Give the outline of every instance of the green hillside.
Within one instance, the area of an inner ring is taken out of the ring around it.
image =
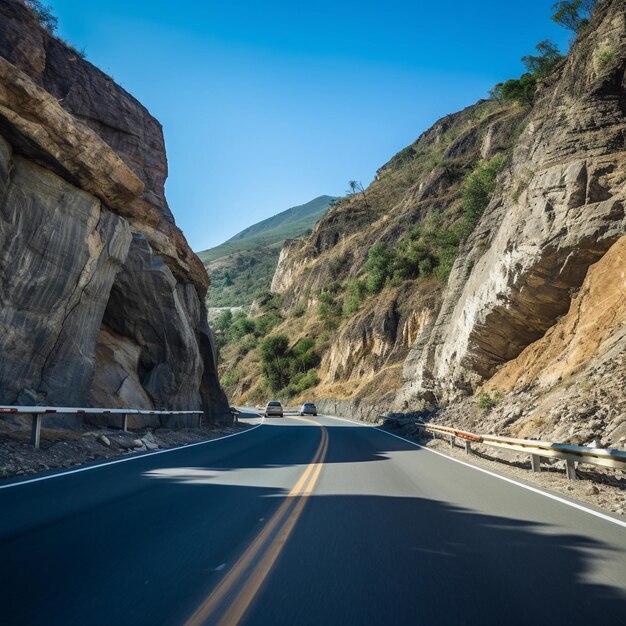
[[[258,292],[269,290],[280,252],[284,240],[304,235],[310,231],[315,223],[323,216],[336,198],[329,196],[321,196],[305,204],[291,208],[247,228],[217,247],[198,253],[211,278],[211,285],[208,291],[206,301],[208,307],[224,307],[250,305]]]
[[[249,251],[268,244],[281,243],[286,239],[300,236],[308,231],[325,213],[330,205],[336,198],[329,196],[323,195],[305,204],[290,208],[245,229],[220,245],[198,253],[205,265],[223,257],[231,255],[238,252]]]

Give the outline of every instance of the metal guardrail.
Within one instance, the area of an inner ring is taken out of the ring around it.
[[[200,428],[203,411],[185,411],[163,410],[139,409],[118,409],[96,408],[56,407],[32,406],[0,406],[0,414],[31,415],[32,419],[31,444],[36,448],[40,447],[41,428],[44,415],[53,414],[86,415],[90,414],[95,415],[118,415],[122,416],[122,429],[128,432],[128,415],[199,415],[198,424]]]
[[[626,451],[614,449],[601,448],[549,442],[529,439],[521,439],[488,435],[479,435],[454,428],[423,423],[417,425],[421,435],[423,431],[449,436],[452,444],[456,438],[464,439],[465,451],[471,454],[471,446],[472,442],[529,454],[531,458],[531,469],[535,472],[541,471],[540,463],[542,458],[556,458],[564,461],[568,479],[576,479],[575,463],[581,463],[612,468],[626,471]]]

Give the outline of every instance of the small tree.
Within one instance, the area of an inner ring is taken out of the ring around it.
[[[584,29],[589,23],[592,15],[601,0],[562,0],[552,6],[553,11],[552,20],[561,26],[576,33]]]
[[[503,102],[503,98],[502,93],[503,83],[501,82],[495,85],[489,92],[489,97],[494,100],[500,104]]]
[[[563,59],[563,56],[556,45],[552,42],[548,40],[543,40],[535,47],[539,55],[529,55],[522,57],[522,61],[530,73],[540,79],[548,75],[557,63]]]
[[[365,189],[360,181],[350,180],[348,183],[349,187],[348,194],[354,195],[360,193],[364,201],[365,207],[369,211],[369,204]]]
[[[58,19],[54,14],[51,5],[45,5],[39,0],[24,0],[24,4],[33,11],[41,25],[51,33],[54,33],[58,27]]]

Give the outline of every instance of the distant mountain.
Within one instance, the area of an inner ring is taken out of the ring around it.
[[[251,304],[255,294],[269,289],[283,243],[286,239],[298,237],[308,233],[316,222],[322,218],[336,198],[324,194],[305,204],[290,208],[245,229],[227,241],[213,248],[198,253],[211,277],[211,286],[207,292],[207,307],[239,306]]]
[[[246,228],[225,242],[215,247],[198,253],[198,255],[205,264],[210,263],[225,256],[273,244],[281,244],[286,239],[303,235],[324,215],[333,201],[338,198],[322,195],[305,204],[293,207]]]

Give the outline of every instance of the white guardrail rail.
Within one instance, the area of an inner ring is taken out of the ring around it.
[[[466,452],[471,453],[471,443],[477,443],[529,454],[531,458],[531,468],[535,473],[540,471],[540,463],[542,458],[554,458],[564,460],[566,472],[568,479],[576,479],[575,462],[600,466],[626,471],[626,451],[548,442],[529,439],[521,439],[488,435],[479,435],[454,428],[424,423],[417,423],[420,437],[424,431],[429,432],[435,436],[442,435],[450,438],[450,443],[454,444],[456,438],[463,440]]]
[[[128,415],[161,415],[165,416],[178,415],[198,415],[198,425],[200,428],[203,411],[181,411],[167,410],[133,409],[82,408],[68,407],[22,406],[0,406],[0,414],[27,415],[32,415],[32,424],[31,443],[35,448],[39,448],[40,444],[41,428],[44,415],[53,414],[78,415],[121,415],[121,427],[124,431],[128,431]]]

